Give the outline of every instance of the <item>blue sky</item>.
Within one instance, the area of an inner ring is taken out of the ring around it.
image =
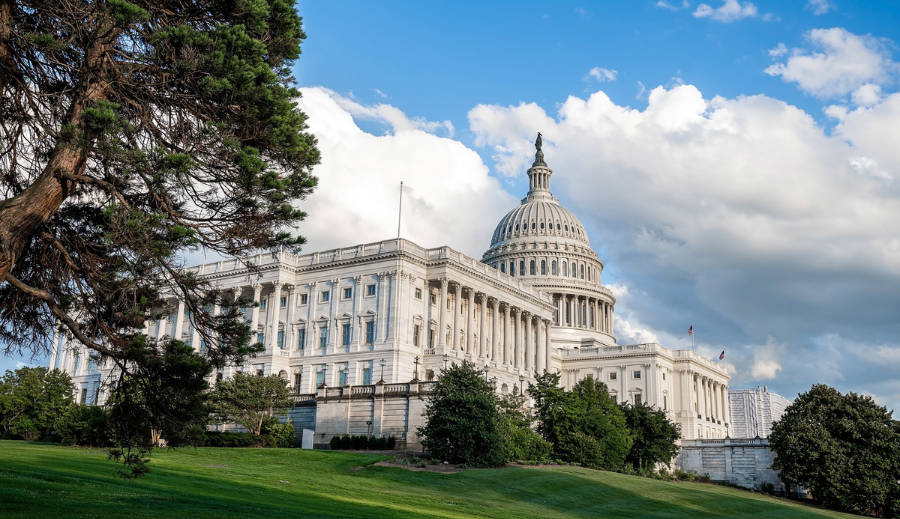
[[[605,266],[602,280],[616,292],[619,342],[656,340],[671,348],[691,347],[686,328],[694,322],[699,351],[712,357],[724,349],[733,387],[764,385],[790,398],[817,382],[872,395],[889,408],[900,407],[900,319],[900,153],[895,140],[900,125],[899,2],[796,1],[492,2],[340,2],[299,0],[308,37],[294,71],[305,96],[300,101],[323,152],[320,190],[303,205],[311,216],[300,230],[309,238],[308,251],[391,238],[396,231],[396,185],[405,180],[403,235],[427,246],[449,245],[480,259],[496,222],[522,198],[535,133],[542,130],[556,197],[582,219]],[[11,367],[18,359],[5,358],[0,369]]]

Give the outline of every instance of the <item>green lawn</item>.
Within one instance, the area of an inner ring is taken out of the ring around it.
[[[154,452],[151,474],[137,481],[123,481],[112,475],[115,468],[102,451],[0,440],[0,517],[92,517],[217,518],[336,517],[383,518],[404,517],[489,518],[618,517],[665,518],[673,517],[786,518],[851,517],[728,488],[700,483],[669,483],[606,472],[567,467],[538,469],[513,468],[465,471],[457,474],[435,474],[372,466],[381,456],[340,452],[287,449],[183,449]]]

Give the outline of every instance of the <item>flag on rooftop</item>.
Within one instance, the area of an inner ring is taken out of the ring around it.
[[[723,350],[719,356],[719,360],[723,360],[725,357],[725,351]]]
[[[688,331],[688,335],[691,336],[693,335],[693,325],[691,324]]]

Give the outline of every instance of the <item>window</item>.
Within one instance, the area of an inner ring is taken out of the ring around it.
[[[585,278],[584,265],[581,265],[580,268],[580,278],[583,279]]]
[[[413,345],[415,346],[419,346],[420,339],[421,325],[416,324],[418,325],[414,325],[413,336]]]
[[[567,264],[566,262],[562,262],[562,275],[564,276],[568,276]]]
[[[558,275],[558,268],[557,263],[554,259],[551,264],[551,274],[554,276]]]
[[[257,342],[261,344],[265,344],[265,334],[261,332],[260,331],[257,335]],[[201,348],[204,348],[205,346],[201,344]]]
[[[547,267],[546,260],[541,260],[541,275],[546,275],[547,273]]]
[[[294,388],[296,393],[300,393],[301,389],[302,381],[302,372],[298,372],[294,374]]]
[[[372,385],[372,368],[367,366],[362,369],[362,385]]]
[[[506,273],[506,263],[504,262],[500,264],[500,269],[502,273]]]
[[[514,260],[510,262],[509,270],[510,276],[511,276],[515,277],[516,273],[515,264]]]
[[[284,343],[285,335],[284,331],[278,331],[277,340],[278,347],[281,349],[284,349]]]
[[[561,230],[561,227],[559,223],[558,224],[557,222],[556,227],[558,231]]]
[[[87,388],[83,388],[81,392],[81,399],[80,403],[83,405],[87,405],[87,392],[88,392]]]
[[[519,261],[519,271],[522,276],[526,275],[526,264],[524,260]]]
[[[80,356],[77,352],[74,356],[74,363],[73,372],[78,372]]]
[[[305,328],[302,328],[298,330],[297,344],[297,349],[299,350],[303,350],[305,346],[305,332],[306,332]]]
[[[634,397],[634,405],[636,406],[640,406],[642,403],[642,395],[640,394],[635,394]]]
[[[415,299],[420,300],[422,299],[422,289],[420,288],[415,288]]]
[[[351,337],[351,324],[342,324],[342,346],[349,346]]]
[[[577,266],[573,263],[571,267],[571,274],[573,278],[576,278],[577,276]]]
[[[376,286],[375,284],[371,284],[366,286],[366,293],[367,297],[375,296],[376,292]]]
[[[633,379],[641,379],[641,372],[640,370],[637,370],[633,371]]]
[[[520,227],[519,223],[517,223],[515,229],[516,232],[519,232]]]
[[[343,293],[343,297],[346,301],[347,300],[352,298],[352,288],[344,288]]]
[[[319,387],[323,387],[325,383],[325,374],[323,370],[321,370],[317,372],[316,377],[316,386]]]
[[[280,297],[280,307],[282,308],[286,307],[287,297]]]
[[[587,278],[589,282],[591,279],[591,268],[590,265],[587,269]]]
[[[339,371],[339,386],[345,386],[347,383],[347,369],[344,369]]]
[[[319,344],[320,348],[325,349],[327,346],[327,334],[328,330],[327,326],[322,326],[320,327],[320,331]]]
[[[531,229],[534,230],[536,229],[536,225],[535,222],[532,221],[531,224]]]
[[[433,348],[435,343],[434,338],[435,340],[435,330],[430,329],[428,335],[428,348]]]
[[[617,380],[617,373],[615,372],[610,372],[609,375],[609,379],[610,381],[614,381]]]
[[[375,321],[367,321],[366,324],[366,344],[373,344],[375,336]]]
[[[536,262],[533,260],[531,260],[530,263],[530,275],[534,276],[535,274],[536,276]]]
[[[320,298],[320,302],[324,303],[330,301],[330,291],[322,291],[321,294]]]
[[[435,294],[431,294],[430,297],[430,302],[432,305],[436,305],[436,296]]]
[[[307,305],[308,303],[308,294],[301,294],[300,297],[299,304],[302,305]]]
[[[665,381],[666,379],[666,374],[664,371],[662,374],[662,380]]]
[[[667,405],[667,396],[664,395],[663,398],[663,410],[668,410]]]
[[[261,300],[259,303],[259,309],[262,310],[266,310],[266,305],[267,301],[265,300]]]
[[[568,232],[569,230],[569,228],[567,224],[564,227],[565,231]]]

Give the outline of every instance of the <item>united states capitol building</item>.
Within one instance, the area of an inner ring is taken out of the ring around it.
[[[604,265],[590,245],[584,225],[551,194],[551,171],[538,147],[533,165],[527,172],[531,186],[524,200],[501,219],[481,260],[469,257],[448,246],[427,249],[401,238],[306,254],[260,254],[250,259],[259,271],[251,276],[241,261],[228,260],[191,267],[214,285],[239,295],[252,295],[260,306],[247,310],[249,323],[266,349],[242,366],[231,366],[217,375],[226,378],[241,370],[287,378],[295,392],[294,426],[315,430],[315,443],[326,443],[333,434],[393,434],[411,446],[416,445],[415,426],[423,424],[422,411],[433,382],[449,363],[474,362],[501,395],[521,391],[539,372],[558,372],[565,388],[588,376],[605,383],[617,402],[643,403],[663,410],[680,426],[684,439],[714,439],[727,437],[729,424],[728,375],[722,366],[692,351],[670,349],[658,343],[618,344],[615,335],[615,295],[601,282]],[[84,403],[103,402],[109,370],[89,361],[85,351],[62,336],[56,338],[50,365],[68,371],[79,389],[75,398]],[[167,319],[149,323],[145,330],[151,337],[177,337],[201,351],[204,347],[181,303],[172,301],[177,311]]]

